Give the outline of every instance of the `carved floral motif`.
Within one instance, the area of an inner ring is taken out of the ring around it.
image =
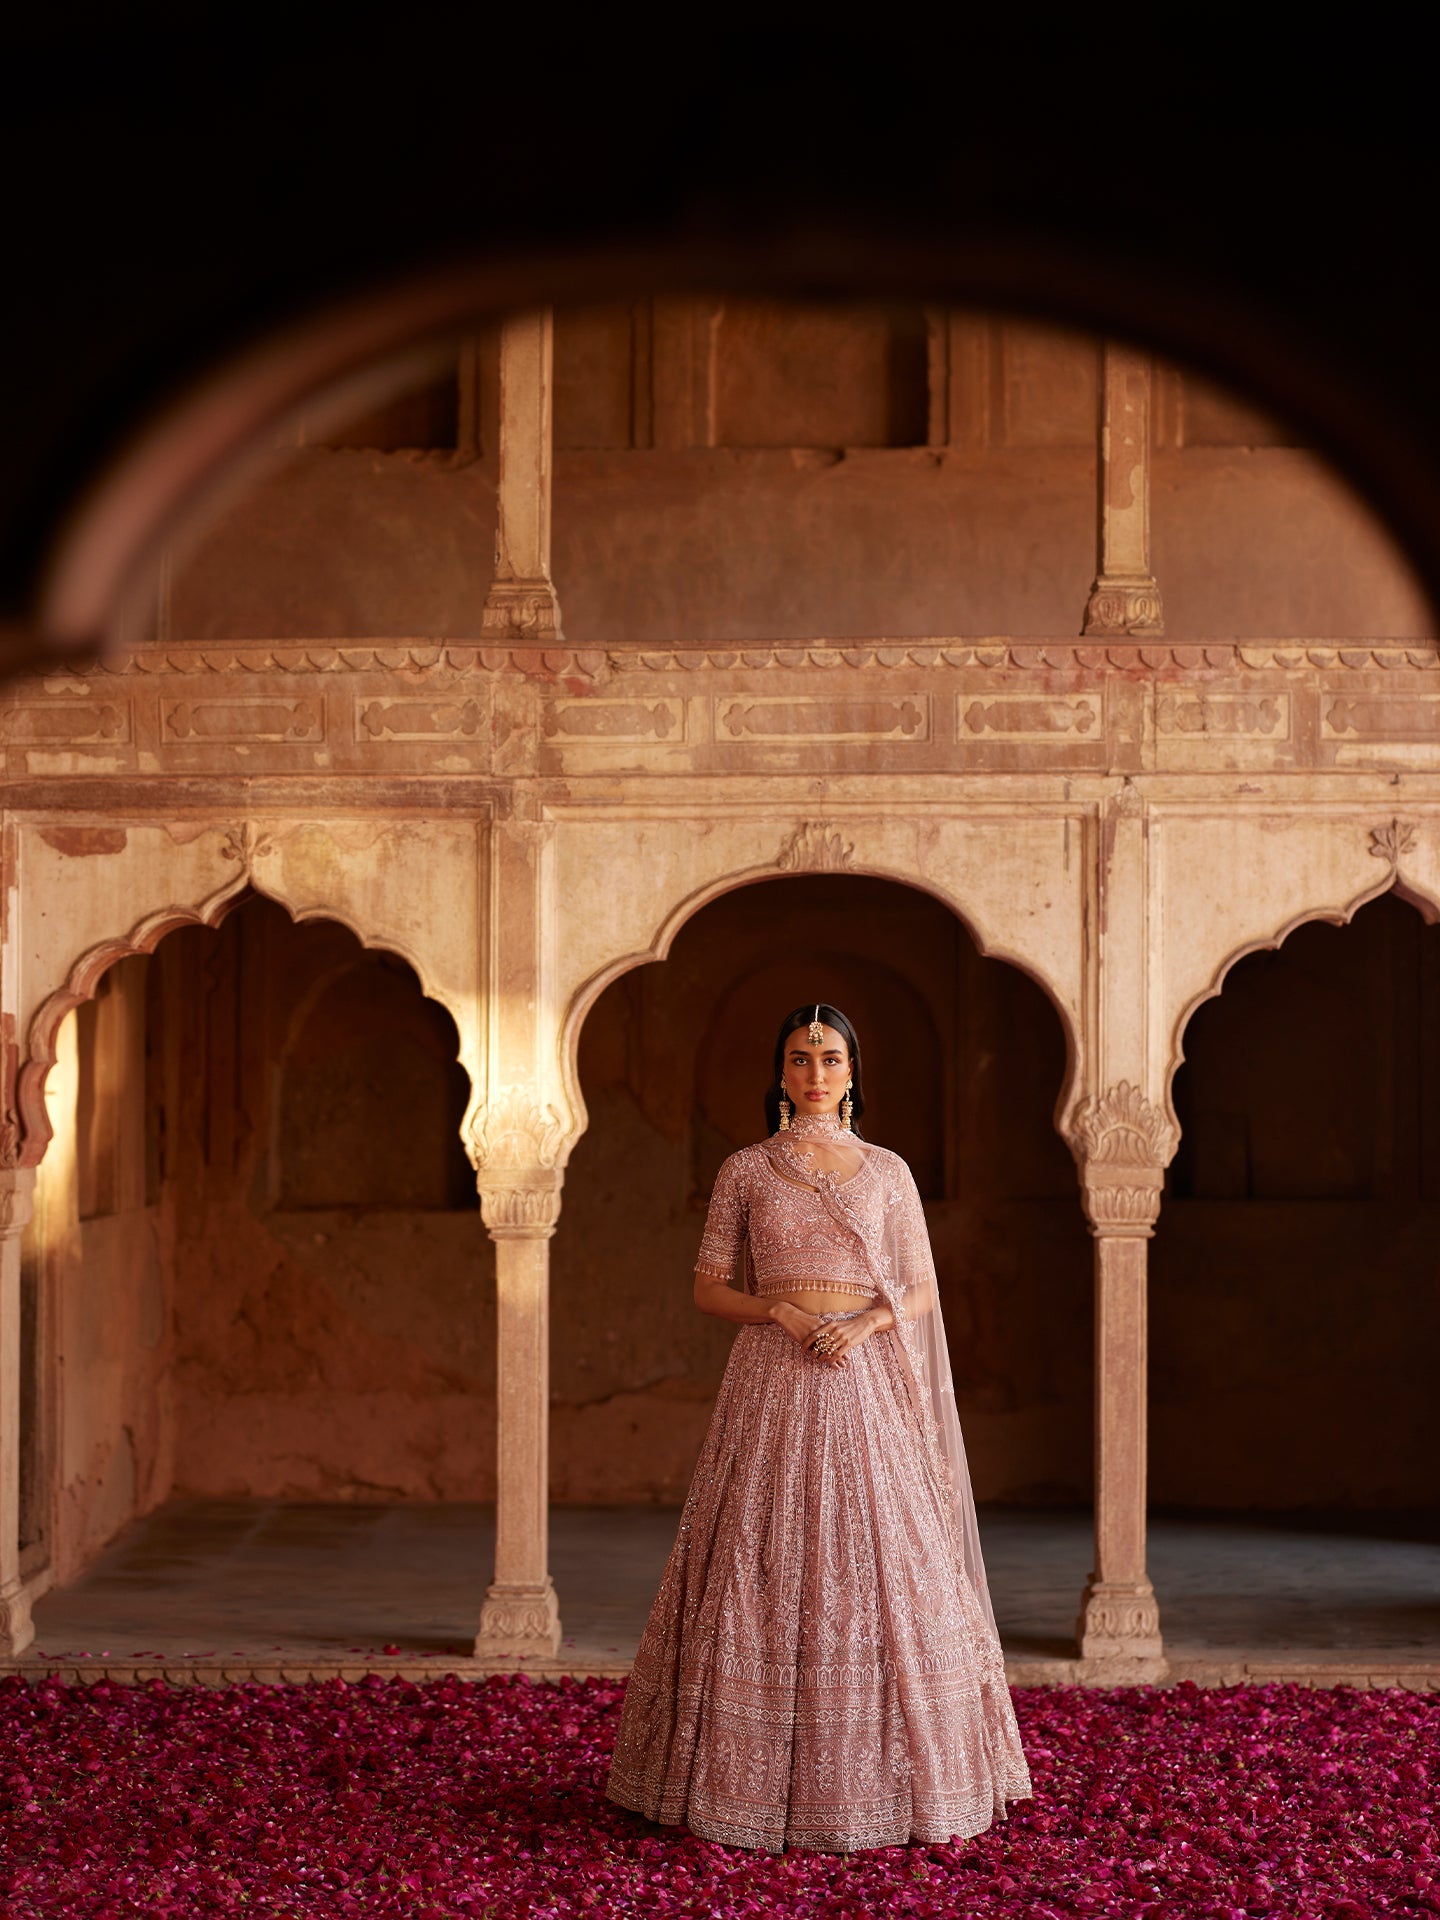
[[[1403,856],[1415,851],[1417,831],[1415,824],[1393,818],[1387,825],[1370,829],[1368,852],[1373,856],[1387,860],[1394,867]]]
[[[782,843],[776,863],[781,870],[790,872],[809,871],[836,872],[851,869],[854,850],[853,843],[846,842],[839,832],[828,828],[822,822],[806,822],[792,831]]]
[[[249,822],[228,831],[220,850],[222,859],[238,863],[248,878],[256,860],[274,854],[274,842],[266,831]]]
[[[1091,1164],[1164,1167],[1172,1156],[1176,1143],[1175,1131],[1167,1116],[1130,1083],[1123,1081],[1098,1096],[1087,1097],[1078,1108],[1071,1128],[1072,1140],[1085,1161]]]
[[[470,1130],[484,1225],[494,1238],[550,1237],[559,1221],[562,1175],[555,1165],[564,1143],[564,1124],[554,1107],[542,1106],[526,1089],[514,1086],[504,1089],[477,1112]]]
[[[488,1171],[528,1168],[553,1168],[564,1138],[564,1124],[553,1106],[542,1107],[526,1089],[514,1085],[501,1090],[492,1100],[479,1108],[472,1122],[471,1136],[477,1168]]]
[[[1069,1135],[1080,1166],[1083,1203],[1093,1232],[1121,1237],[1149,1237],[1158,1216],[1165,1166],[1175,1149],[1176,1133],[1168,1117],[1136,1088],[1124,1081],[1097,1096],[1088,1097],[1078,1108]]]

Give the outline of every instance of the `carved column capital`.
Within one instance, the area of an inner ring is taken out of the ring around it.
[[[1068,1136],[1079,1166],[1084,1206],[1093,1233],[1123,1237],[1151,1237],[1159,1211],[1165,1168],[1177,1145],[1175,1129],[1164,1112],[1128,1082],[1122,1081],[1099,1095],[1086,1098],[1076,1111]]]
[[[563,1171],[556,1164],[564,1143],[564,1124],[554,1107],[543,1105],[525,1087],[505,1087],[477,1110],[471,1125],[470,1140],[484,1222],[493,1238],[549,1238],[559,1218]]]
[[[563,1174],[554,1169],[532,1168],[477,1175],[483,1222],[492,1239],[534,1238],[547,1239],[555,1232],[560,1212]]]
[[[29,1223],[33,1213],[36,1170],[33,1166],[0,1166],[0,1238],[19,1235]]]
[[[553,585],[548,578],[499,580],[492,583],[483,606],[481,620],[482,639],[489,642],[521,642],[538,646],[554,646],[563,640],[559,602]]]

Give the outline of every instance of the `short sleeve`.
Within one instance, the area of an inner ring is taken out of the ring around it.
[[[732,1155],[721,1165],[712,1193],[695,1270],[715,1279],[729,1280],[733,1275],[736,1261],[745,1240],[748,1224],[748,1183],[740,1155]]]

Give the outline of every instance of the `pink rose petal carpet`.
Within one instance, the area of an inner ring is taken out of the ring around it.
[[[1369,1919],[1370,1915],[1440,1915],[1440,1695],[1268,1686],[1015,1690],[1036,1796],[968,1843],[906,1846],[842,1856],[734,1851],[644,1823],[607,1802],[602,1791],[622,1685],[612,1681],[405,1681],[374,1676],[356,1683],[200,1688],[0,1680],[0,1916],[42,1916],[469,1916],[485,1920],[524,1915],[889,1916],[1133,1916],[1137,1920]]]

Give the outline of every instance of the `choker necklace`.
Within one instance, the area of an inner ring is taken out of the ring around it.
[[[797,1113],[792,1120],[788,1130],[791,1135],[826,1134],[838,1134],[843,1131],[837,1113],[808,1114]]]

